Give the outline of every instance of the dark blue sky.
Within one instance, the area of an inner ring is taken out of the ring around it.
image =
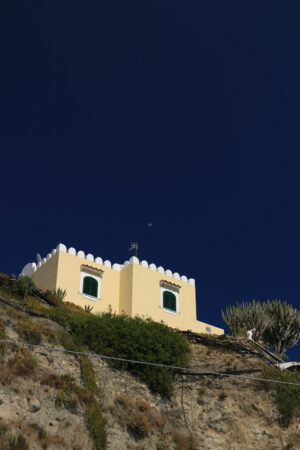
[[[63,2],[7,2],[1,6],[0,41],[1,69],[0,75],[1,221],[0,271],[17,274],[27,262],[34,260],[37,252],[44,256],[60,242],[122,264],[128,257],[129,242],[136,240],[140,243],[140,258],[196,279],[199,319],[223,327],[221,309],[239,300],[282,298],[300,308],[299,124],[300,114],[299,2],[265,1],[153,1],[149,2],[116,0],[108,2],[71,0]],[[289,353],[299,360],[299,346]]]

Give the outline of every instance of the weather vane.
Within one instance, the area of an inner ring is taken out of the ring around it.
[[[134,250],[135,250],[135,255],[137,258],[137,252],[139,247],[137,242],[131,242],[131,248],[130,246],[129,251]]]

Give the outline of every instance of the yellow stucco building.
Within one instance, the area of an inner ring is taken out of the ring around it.
[[[92,254],[86,254],[82,251],[77,252],[73,247],[67,249],[64,244],[60,244],[45,258],[39,259],[38,263],[28,263],[20,274],[30,276],[39,288],[52,290],[60,288],[67,291],[67,295],[64,300],[72,302],[82,307],[89,305],[93,307],[93,312],[103,312],[111,310],[119,314],[123,312],[132,317],[136,316],[149,317],[156,321],[162,321],[171,327],[201,333],[224,334],[224,330],[197,320],[196,315],[196,305],[195,280],[178,274],[144,261],[139,262],[138,258],[134,257],[122,264],[112,264],[107,260],[103,262],[100,257],[95,258]]]

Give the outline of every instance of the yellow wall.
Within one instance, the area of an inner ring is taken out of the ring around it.
[[[124,313],[132,317],[132,282],[133,264],[130,264],[127,268],[123,268],[123,269],[120,273],[120,285],[119,306],[119,314]]]
[[[47,261],[35,272],[31,276],[36,286],[40,288],[46,290],[48,289],[53,291],[56,287],[58,260],[59,254],[57,253]]]
[[[207,332],[206,327],[210,328],[212,334],[223,334],[224,330],[196,320],[196,294],[194,285],[132,262],[120,271],[59,250],[31,276],[39,288],[52,290],[60,288],[67,291],[67,295],[64,300],[72,302],[82,307],[88,305],[93,307],[93,313],[108,311],[111,306],[113,312],[120,313],[124,312],[131,317],[138,315],[142,317],[150,317],[155,321],[162,321],[171,327],[183,330],[191,330],[195,332]],[[103,270],[101,281],[100,299],[94,300],[84,297],[80,292],[80,271],[81,265],[86,265]],[[161,306],[161,294],[160,283],[161,279],[180,286],[179,293],[179,314],[174,314],[163,310]]]
[[[85,305],[89,305],[93,307],[93,313],[107,311],[111,305],[112,311],[119,312],[119,296],[120,272],[94,262],[88,261],[77,256],[59,251],[58,269],[58,273],[56,286],[67,290],[67,295],[64,300],[72,302],[84,308]],[[103,270],[102,278],[101,282],[100,299],[94,300],[85,297],[84,298],[80,292],[80,268],[82,264]]]
[[[137,264],[132,264],[133,268],[133,283],[132,306],[132,316],[139,315],[139,316],[150,317],[155,321],[162,321],[171,327],[183,330],[191,330],[195,332],[208,332],[204,329],[209,326],[213,334],[223,334],[224,330],[196,320],[196,301],[195,286],[172,277],[141,266]],[[179,313],[175,314],[165,311],[161,306],[161,300],[160,281],[164,280],[174,284],[180,285],[178,301],[179,305]]]

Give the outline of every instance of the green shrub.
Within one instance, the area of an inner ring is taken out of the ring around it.
[[[10,275],[0,274],[0,284],[1,290],[11,297],[13,297],[24,300],[27,296],[32,295],[37,288],[36,287],[33,281],[30,277],[20,275],[18,279],[14,274]]]
[[[107,446],[106,420],[103,415],[102,410],[99,404],[95,400],[88,405],[86,415],[87,426],[89,433],[92,438],[94,442],[95,448],[97,450],[105,450]]]
[[[80,344],[86,345],[92,350],[100,354],[134,360],[177,366],[183,366],[187,365],[189,348],[185,339],[162,323],[155,322],[150,319],[144,320],[138,317],[133,318],[123,315],[104,313],[100,315],[89,315],[75,312],[69,319],[69,324],[72,333]],[[126,369],[148,384],[151,390],[169,398],[173,390],[174,378],[174,371],[166,368],[109,360],[109,364],[118,369]]]
[[[300,388],[296,386],[282,384],[278,384],[276,387],[275,403],[276,403],[280,416],[279,420],[281,425],[284,427],[288,427],[291,421],[294,416],[300,416]],[[274,368],[268,368],[263,371],[264,378],[295,383],[300,383],[300,374],[298,373],[289,372],[288,370],[281,370]]]

